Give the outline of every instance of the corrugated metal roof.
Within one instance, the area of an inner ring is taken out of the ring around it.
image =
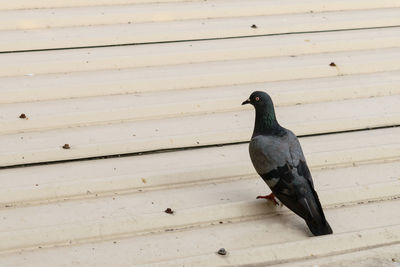
[[[400,127],[400,93],[400,1],[279,1],[259,0],[157,1],[134,0],[114,1],[36,1],[18,0],[0,6],[0,61],[3,67],[0,73],[0,266],[67,266],[71,265],[120,266],[142,265],[161,266],[269,265],[290,266],[395,266],[400,265],[400,202]],[[266,90],[276,103],[278,120],[298,135],[314,177],[314,182],[334,234],[329,236],[313,237],[302,220],[287,209],[254,199],[269,190],[252,168],[246,145],[253,127],[253,111],[239,105],[254,90]],[[225,256],[216,255],[216,251],[223,246],[229,253]],[[164,213],[167,208],[173,209],[173,214]]]

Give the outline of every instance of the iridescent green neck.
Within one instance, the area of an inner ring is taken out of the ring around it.
[[[256,111],[255,125],[254,127],[253,136],[262,135],[282,135],[283,128],[280,126],[276,119],[274,108],[272,104],[262,108],[257,108]]]

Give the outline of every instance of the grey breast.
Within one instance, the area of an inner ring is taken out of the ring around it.
[[[249,147],[249,151],[252,162],[258,174],[266,174],[271,171],[288,163],[288,164],[292,166],[296,166],[299,164],[299,160],[304,160],[304,156],[297,138],[291,131],[287,130],[287,134],[283,136],[279,136],[259,135],[252,138]]]

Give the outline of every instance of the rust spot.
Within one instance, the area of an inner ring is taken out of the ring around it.
[[[70,149],[70,145],[69,144],[65,144],[61,147],[64,149]]]
[[[167,208],[164,212],[168,214],[173,214],[174,212],[171,208]]]
[[[257,25],[254,24],[250,27],[254,29],[258,28]]]
[[[146,182],[148,181],[144,178],[141,179],[144,184],[148,183]]]
[[[336,64],[333,62],[332,61],[329,65],[329,66],[334,67],[336,67]]]
[[[27,118],[25,114],[23,113],[18,117],[22,119],[23,119]]]

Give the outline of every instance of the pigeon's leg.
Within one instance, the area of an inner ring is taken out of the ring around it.
[[[256,199],[266,199],[272,201],[275,205],[279,205],[279,204],[275,198],[275,196],[272,192],[271,194],[264,196],[257,196]]]

